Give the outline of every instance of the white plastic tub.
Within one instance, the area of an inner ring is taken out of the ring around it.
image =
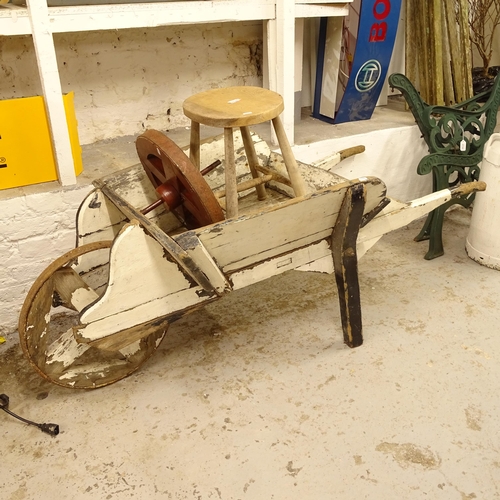
[[[480,180],[486,182],[487,186],[486,191],[476,193],[473,209],[470,228],[466,241],[466,250],[469,257],[480,264],[500,271],[500,133],[492,135],[485,146],[480,176]]]

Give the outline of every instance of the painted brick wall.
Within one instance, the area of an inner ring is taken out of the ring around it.
[[[146,128],[171,129],[190,124],[182,112],[182,102],[192,94],[212,88],[234,85],[262,85],[262,22],[241,22],[237,23],[204,24],[191,26],[170,26],[142,29],[55,34],[54,40],[62,88],[64,92],[75,91],[75,107],[81,144],[87,144],[119,136],[139,134]],[[0,37],[0,99],[41,95],[41,86],[36,69],[36,60],[31,37]]]
[[[75,247],[75,219],[78,206],[87,193],[91,190],[91,185],[64,189],[60,188],[54,191],[20,196],[0,201],[1,226],[0,239],[0,298],[0,335],[6,336],[8,340],[18,341],[13,333],[17,327],[18,316],[24,299],[32,283],[48,264],[61,254]]]

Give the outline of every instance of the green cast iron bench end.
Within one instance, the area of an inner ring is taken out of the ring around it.
[[[497,121],[497,114],[500,103],[500,78],[496,78],[491,90],[484,92],[458,104],[449,106],[431,105],[425,102],[408,78],[402,74],[396,73],[389,76],[390,87],[401,91],[412,113],[428,147],[429,154],[420,161],[416,171],[420,175],[432,174],[434,192],[446,188],[452,188],[464,183],[478,180],[479,176],[484,146],[494,131]],[[444,254],[442,236],[443,219],[446,211],[451,205],[458,204],[468,208],[474,199],[474,194],[468,194],[451,200],[429,214],[422,229],[415,239],[417,241],[429,240],[429,249],[425,256],[428,261]]]

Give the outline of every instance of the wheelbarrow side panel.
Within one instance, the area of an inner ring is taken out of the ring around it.
[[[76,222],[76,247],[80,247],[86,244],[102,241],[113,240],[126,222],[126,218],[102,192],[98,190],[93,190],[81,203],[77,213]],[[82,255],[78,258],[77,265],[74,269],[80,274],[106,265],[109,261],[109,249],[98,251]]]
[[[82,202],[77,213],[76,224],[77,237],[76,242],[77,247],[97,241],[113,240],[127,221],[127,217],[101,190],[95,189]],[[110,189],[127,202],[130,206],[144,208],[157,199],[157,195],[141,165],[137,165],[105,177],[101,180]],[[109,259],[109,252],[90,253],[80,256],[78,260],[78,273],[85,273],[90,269],[105,265]],[[172,214],[165,211],[164,207],[160,207],[149,215],[152,222],[159,226],[166,233],[179,227],[180,223]]]
[[[233,219],[195,230],[194,232],[225,274],[229,276],[238,271],[250,268],[279,256],[287,255],[299,249],[317,243],[330,237],[347,190],[350,186],[361,183],[367,186],[366,205],[363,214],[368,214],[378,206],[385,198],[386,188],[382,181],[376,178],[365,178],[358,181],[347,182],[327,188],[302,198],[296,198],[265,211]],[[280,261],[277,261],[275,270],[267,277],[280,273]],[[182,247],[185,234],[175,239]],[[307,262],[297,262],[297,265],[288,268],[295,268],[307,264]]]
[[[167,259],[161,245],[153,238],[147,234],[139,224],[133,223],[124,227],[113,243],[110,256],[110,269],[108,286],[103,296],[83,310],[80,317],[81,327],[77,327],[75,334],[79,342],[88,343],[134,326],[190,308],[210,299],[212,296],[188,279],[177,264]]]
[[[292,270],[324,272],[330,274],[334,272],[332,256],[332,252],[330,248],[329,239],[325,239],[317,243],[300,248],[285,255],[280,255],[251,267],[232,273],[230,277],[234,290],[240,289],[268,278]]]

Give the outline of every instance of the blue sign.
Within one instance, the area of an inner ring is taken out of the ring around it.
[[[370,119],[374,110],[384,84],[391,59],[397,31],[401,6],[401,0],[361,0],[361,7],[356,47],[350,76],[340,105],[334,119],[319,114],[319,101],[321,94],[321,84],[323,77],[323,65],[319,59],[318,63],[318,74],[316,80],[316,90],[313,116],[330,122],[337,123]],[[320,46],[318,52],[318,60],[325,49],[321,50],[322,24],[320,30]]]

